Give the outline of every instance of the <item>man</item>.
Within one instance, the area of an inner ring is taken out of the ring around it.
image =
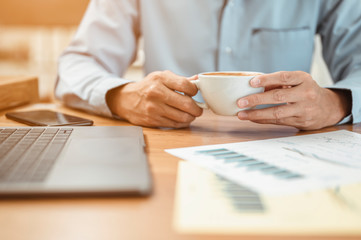
[[[137,125],[156,127],[186,127],[203,112],[190,97],[196,94],[197,90],[188,77],[201,72],[235,70],[256,71],[269,73],[253,79],[250,84],[254,87],[262,86],[266,88],[265,93],[252,95],[239,100],[238,104],[241,108],[267,104],[279,104],[273,107],[239,112],[237,117],[241,120],[249,120],[260,123],[282,124],[308,130],[349,122],[355,123],[361,121],[361,5],[359,0],[268,0],[196,0],[92,0],[75,37],[60,59],[56,95],[69,106],[83,109],[107,116],[119,117]],[[320,88],[308,73],[311,65],[315,34],[320,34],[323,45],[323,55],[335,84],[330,88]],[[145,59],[144,71],[148,74],[142,81],[132,82],[121,77],[134,59],[138,40],[141,35],[144,39]]]

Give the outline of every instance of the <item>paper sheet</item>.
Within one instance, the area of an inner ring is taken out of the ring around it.
[[[212,173],[187,162],[179,162],[174,213],[174,227],[178,232],[186,234],[232,234],[255,235],[323,235],[332,236],[339,235],[346,236],[361,236],[361,184],[344,186],[345,187],[294,195],[282,196],[261,196],[265,211],[246,212],[238,211],[222,189],[222,183],[216,175]]]
[[[186,160],[206,168],[230,180],[248,187],[263,194],[290,194],[338,186],[351,183],[361,182],[361,134],[343,130],[333,132],[255,141],[194,147],[187,148],[171,149],[165,150],[169,153]]]

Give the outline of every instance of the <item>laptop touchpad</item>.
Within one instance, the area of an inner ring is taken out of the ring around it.
[[[66,161],[67,165],[71,162],[73,164],[98,164],[96,163],[107,164],[132,163],[137,162],[141,159],[139,157],[143,150],[139,141],[139,138],[134,137],[130,137],[122,138],[117,137],[115,138],[94,138],[90,139],[82,138],[76,138],[72,139],[65,151],[63,156],[61,162]]]

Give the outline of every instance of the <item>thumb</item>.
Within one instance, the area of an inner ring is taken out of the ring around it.
[[[187,80],[194,80],[198,79],[198,75],[197,74],[192,76],[187,78]]]

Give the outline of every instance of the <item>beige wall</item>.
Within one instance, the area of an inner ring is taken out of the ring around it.
[[[39,77],[40,83],[39,87],[41,100],[47,100],[51,99],[56,72],[56,62],[58,57],[71,38],[88,4],[88,0],[0,0],[0,75],[35,75]]]
[[[16,26],[0,25],[0,75],[34,75],[39,77],[39,91],[41,100],[45,101],[52,99],[52,91],[54,87],[56,74],[57,58],[70,40],[76,28],[77,27],[46,27],[36,26],[28,27]]]
[[[54,26],[52,25],[70,26],[77,25],[80,21],[89,1],[90,0],[0,0],[0,24],[5,25],[13,24],[20,25],[31,25]]]

